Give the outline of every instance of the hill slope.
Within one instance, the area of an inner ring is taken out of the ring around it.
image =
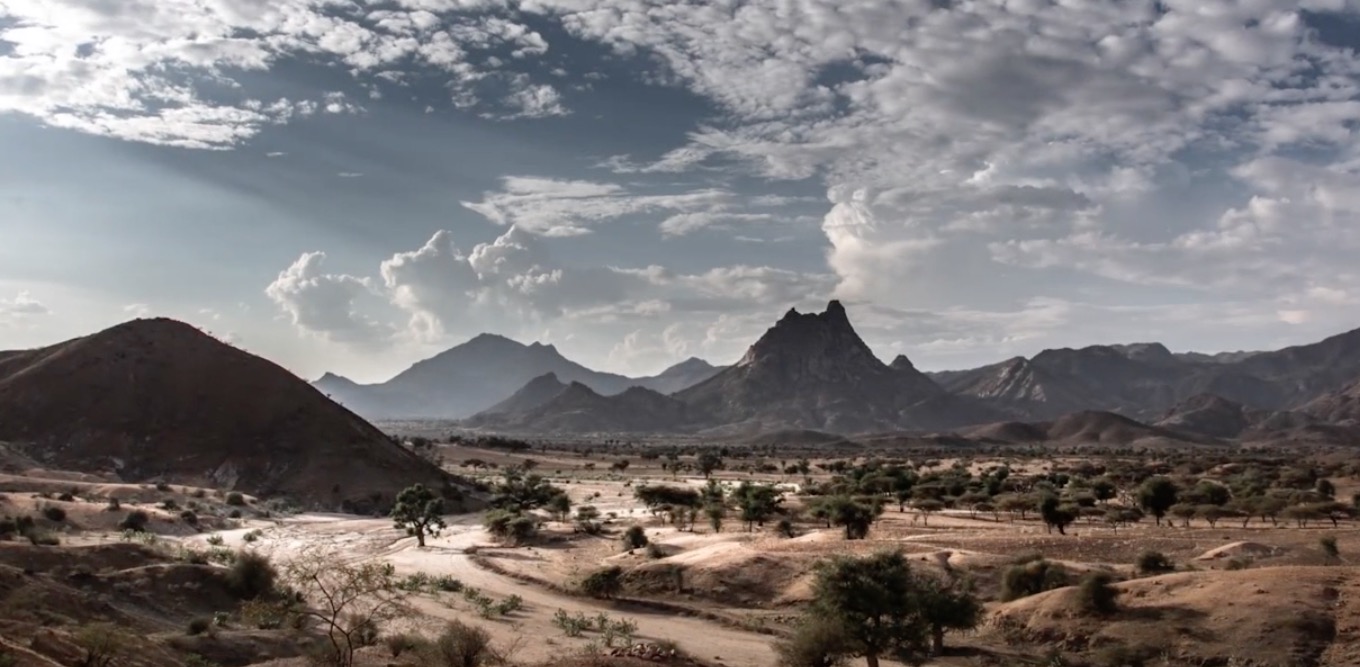
[[[285,495],[313,507],[366,509],[385,506],[404,487],[417,481],[440,489],[448,478],[435,467],[396,444],[372,426],[275,364],[220,342],[189,325],[168,319],[130,321],[98,333],[45,348],[0,355],[0,439],[24,444],[32,458],[64,469],[110,473],[126,481],[162,480],[227,488],[265,495]]]

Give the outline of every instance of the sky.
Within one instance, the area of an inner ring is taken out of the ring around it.
[[[179,318],[312,379],[329,370],[368,383],[484,331],[556,345],[567,357],[598,369],[644,376],[691,356],[728,364],[791,306],[807,312],[840,298],[862,336],[883,360],[905,353],[922,369],[966,368],[1055,347],[1157,340],[1180,352],[1264,349],[1314,341],[1360,325],[1360,0],[764,0],[697,2],[608,0],[0,0],[0,350],[47,345],[145,315]]]

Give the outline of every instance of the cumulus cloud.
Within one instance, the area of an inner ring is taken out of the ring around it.
[[[360,301],[374,292],[371,279],[324,272],[325,252],[310,252],[304,254],[290,266],[279,273],[276,279],[265,289],[265,293],[299,330],[336,342],[365,346],[381,345],[391,334],[390,328],[362,312]]]
[[[494,240],[461,251],[451,231],[439,230],[419,249],[396,253],[378,265],[380,280],[323,272],[324,253],[305,253],[266,289],[266,293],[300,330],[336,341],[364,345],[399,342],[403,337],[424,343],[446,344],[485,331],[532,337],[543,331],[594,332],[604,355],[612,343],[660,318],[683,317],[686,326],[673,330],[666,351],[722,349],[734,341],[711,342],[712,326],[739,311],[754,321],[767,320],[793,303],[819,303],[825,300],[834,282],[830,276],[757,266],[727,266],[696,273],[677,273],[655,265],[636,268],[565,265],[554,258],[541,238],[513,226]],[[410,318],[402,331],[392,331],[361,312],[358,301],[377,294]],[[645,332],[617,351],[616,358],[642,362],[652,354],[638,351],[651,344]]]

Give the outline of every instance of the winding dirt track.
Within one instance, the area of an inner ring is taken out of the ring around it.
[[[623,613],[603,602],[559,594],[477,567],[467,553],[468,548],[492,544],[475,516],[452,517],[442,537],[427,539],[427,548],[417,548],[415,539],[401,536],[388,520],[305,514],[265,529],[255,546],[281,560],[313,545],[336,549],[354,561],[381,560],[393,564],[399,574],[449,575],[498,599],[518,594],[525,602],[524,608],[507,618],[487,621],[479,618],[458,595],[420,596],[412,602],[427,618],[410,620],[415,627],[433,627],[442,621],[457,618],[487,627],[503,646],[518,644],[515,659],[531,661],[547,660],[581,650],[594,635],[584,638],[568,638],[551,621],[557,610],[594,616],[602,612],[616,618],[629,618],[638,625],[637,641],[670,640],[697,658],[735,667],[771,667],[777,663],[768,636],[738,630],[712,621],[632,608]],[[247,529],[220,533],[229,544],[240,544]]]

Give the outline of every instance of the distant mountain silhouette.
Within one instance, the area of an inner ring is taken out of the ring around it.
[[[570,424],[573,430],[605,431],[604,423],[620,420],[611,413],[631,412],[627,423],[650,430],[676,430],[734,434],[784,428],[825,430],[840,433],[890,429],[939,429],[986,420],[998,416],[979,402],[952,396],[901,358],[893,369],[879,360],[856,334],[840,302],[832,301],[824,313],[802,314],[793,309],[754,343],[739,363],[719,371],[711,377],[662,401],[655,396],[634,395],[626,402],[574,387],[535,409],[515,415],[480,415],[469,424],[491,428],[546,430],[550,424]]]
[[[460,419],[485,411],[511,396],[531,380],[550,373],[564,383],[579,382],[604,395],[618,394],[635,385],[668,393],[705,379],[717,370],[702,360],[689,359],[653,377],[635,378],[592,370],[566,358],[553,346],[537,343],[526,345],[498,335],[484,334],[414,365],[386,382],[363,386],[329,372],[314,383],[317,388],[351,409],[371,419],[419,418],[436,419]]]
[[[97,333],[41,349],[0,353],[0,438],[22,446],[34,460],[65,469],[112,474],[129,482],[166,481],[289,496],[310,507],[385,510],[399,490],[417,481],[440,489],[448,479],[439,469],[394,443],[380,431],[275,364],[225,344],[187,324],[169,319],[145,319],[128,322]]]

